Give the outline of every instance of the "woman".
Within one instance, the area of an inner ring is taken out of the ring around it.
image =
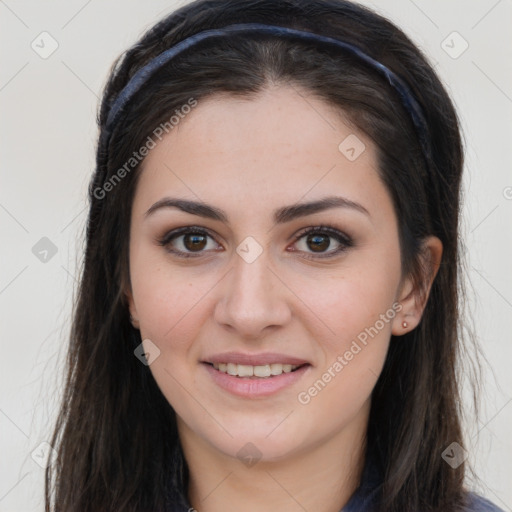
[[[57,464],[47,472],[46,510],[179,511],[270,510],[330,512],[342,511],[476,511],[500,509],[464,488],[466,454],[461,432],[459,388],[456,371],[461,343],[458,307],[460,276],[458,237],[459,201],[463,156],[458,120],[452,102],[425,57],[395,25],[359,5],[340,0],[281,0],[229,1],[194,1],[160,21],[115,63],[102,100],[96,171],[91,182],[86,254],[72,330],[65,397],[52,443],[58,451]]]

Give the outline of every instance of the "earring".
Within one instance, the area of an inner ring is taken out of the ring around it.
[[[404,329],[408,327],[408,323],[405,321],[403,321],[402,324],[402,326]]]

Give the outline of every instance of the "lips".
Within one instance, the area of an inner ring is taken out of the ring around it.
[[[235,352],[227,352],[223,353],[217,354],[204,358],[202,362],[211,364],[230,363],[239,365],[260,366],[275,364],[298,366],[306,364],[310,364],[307,360],[280,353],[264,353],[254,354]]]
[[[291,388],[312,371],[312,365],[307,363],[303,364],[294,370],[287,372],[283,372],[277,375],[272,375],[260,377],[256,376],[246,376],[232,375],[215,368],[213,363],[202,362],[201,366],[218,387],[231,394],[239,397],[252,399],[265,398],[283,391],[287,388]]]
[[[203,367],[214,383],[224,390],[239,397],[255,399],[268,397],[294,385],[312,371],[313,365],[304,359],[281,353],[257,353],[225,352],[208,356],[201,361]]]

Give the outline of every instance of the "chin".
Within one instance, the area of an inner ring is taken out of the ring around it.
[[[261,461],[276,461],[289,456],[303,449],[308,438],[304,436],[304,429],[285,429],[283,424],[279,425],[279,421],[283,421],[282,416],[278,422],[273,423],[273,426],[269,428],[267,423],[259,427],[253,424],[253,428],[247,430],[247,424],[235,427],[226,425],[226,429],[233,437],[224,436],[220,439],[210,440],[211,444],[217,447],[218,450],[229,456],[240,459],[243,462],[246,457],[250,459],[257,459]]]

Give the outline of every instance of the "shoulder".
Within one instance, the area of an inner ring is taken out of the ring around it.
[[[465,512],[504,512],[503,510],[491,502],[481,496],[471,492],[468,492],[468,504],[464,511]]]

